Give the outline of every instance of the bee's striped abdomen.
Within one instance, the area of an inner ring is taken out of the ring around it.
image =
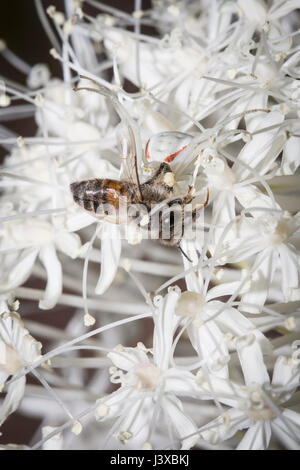
[[[119,209],[120,197],[125,197],[129,202],[132,198],[132,191],[130,191],[128,183],[109,179],[95,179],[72,183],[70,187],[75,202],[86,210],[94,213],[98,215],[105,215],[107,211],[107,208],[111,207],[117,210]]]

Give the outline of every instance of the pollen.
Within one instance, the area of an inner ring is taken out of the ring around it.
[[[281,114],[286,115],[290,110],[290,108],[288,104],[286,103],[282,103],[279,105],[279,109],[281,113]]]
[[[1,94],[0,97],[0,107],[7,107],[11,104],[11,100],[9,96],[5,94]]]
[[[17,144],[19,148],[21,148],[25,146],[25,141],[23,137],[21,136],[20,135],[17,139]]]
[[[287,318],[284,323],[285,328],[290,331],[294,330],[296,327],[296,322],[295,317],[291,316],[292,317]]]
[[[125,271],[129,272],[131,269],[132,264],[128,258],[125,258],[122,263],[121,265]]]
[[[153,450],[153,448],[150,442],[146,442],[142,445],[141,450]]]
[[[68,36],[68,35],[72,34],[75,25],[77,21],[77,19],[76,15],[73,15],[70,19],[65,22],[63,28],[64,33]]]
[[[222,415],[222,421],[225,426],[228,426],[229,425],[231,421],[229,415],[226,413]]]
[[[180,8],[179,10],[178,6],[174,5],[170,5],[167,9],[169,13],[171,13],[173,16],[178,17],[179,17],[180,13]]]
[[[6,42],[2,39],[0,39],[0,53],[5,50],[7,46],[6,47]]]
[[[82,431],[82,426],[80,422],[79,421],[75,421],[71,429],[72,433],[76,435],[79,435]]]
[[[227,72],[227,74],[228,78],[232,80],[233,79],[235,78],[237,74],[237,70],[235,69],[229,69]]]
[[[84,317],[84,325],[88,327],[89,326],[91,326],[95,324],[96,320],[93,316],[89,314],[85,314]]]
[[[221,269],[217,269],[214,273],[217,280],[221,280],[224,276],[224,269],[220,268]]]
[[[103,403],[102,403],[97,407],[96,412],[96,416],[99,418],[103,418],[107,416],[108,416],[109,412],[109,406]]]
[[[144,15],[144,11],[142,10],[137,10],[133,12],[132,15],[135,19],[141,19]]]
[[[36,95],[35,100],[34,100],[37,107],[43,107],[44,103],[45,99],[44,101],[44,96],[40,93]]]
[[[163,179],[164,182],[167,186],[172,187],[174,186],[176,181],[175,178],[174,174],[169,172],[167,173],[166,173]]]
[[[55,12],[54,16],[53,17],[53,18],[55,22],[58,26],[62,26],[64,24],[65,20],[65,15],[61,12]]]
[[[131,432],[127,431],[120,431],[119,436],[118,434],[118,438],[122,444],[124,444],[133,437],[133,434]]]
[[[60,57],[58,53],[55,48],[51,48],[49,52],[51,56],[55,59],[59,59]]]
[[[53,18],[56,12],[56,7],[52,5],[50,5],[47,9],[46,11],[49,16],[49,17]]]

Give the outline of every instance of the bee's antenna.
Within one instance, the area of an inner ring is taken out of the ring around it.
[[[183,250],[179,242],[177,245],[177,246],[180,251],[188,261],[192,263],[192,261]]]

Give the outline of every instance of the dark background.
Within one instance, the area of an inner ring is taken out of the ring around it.
[[[0,31],[0,38],[4,39],[9,47],[18,55],[25,59],[29,64],[34,65],[35,63],[47,61],[51,66],[53,72],[60,70],[54,59],[49,54],[49,50],[52,46],[49,41],[40,22],[36,12],[34,0],[1,0]],[[131,12],[134,10],[134,0],[103,0],[102,3],[118,8],[124,11]],[[55,5],[58,10],[64,11],[64,0],[43,0],[43,4],[46,8],[50,5]],[[150,8],[151,0],[143,0],[141,8],[146,9]],[[84,6],[84,11],[94,11],[88,6]],[[1,72],[3,65],[1,60],[0,67]],[[99,13],[99,10],[94,10]]]

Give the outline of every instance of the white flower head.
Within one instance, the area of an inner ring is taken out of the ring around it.
[[[40,1],[33,2],[51,44],[50,57],[59,63],[60,76],[52,77],[47,57],[37,64],[29,64],[9,49],[9,41],[0,40],[0,56],[25,76],[21,86],[8,76],[0,79],[0,143],[5,152],[0,181],[0,385],[3,395],[0,407],[0,424],[21,405],[20,411],[39,419],[32,448],[92,448],[125,445],[127,449],[188,448],[231,448],[246,449],[299,448],[299,422],[298,413],[299,355],[298,348],[300,283],[299,236],[300,94],[298,1],[258,0],[241,1],[205,0],[154,0],[147,10],[141,2],[134,2],[132,13],[100,2],[69,0],[61,11]],[[158,215],[162,205],[181,214],[192,209],[190,220],[179,225],[171,214],[168,220],[173,237],[150,241],[150,222],[156,221],[160,236],[166,221]],[[140,201],[147,208],[140,220],[118,218],[123,194],[130,194],[130,210]],[[49,344],[44,376],[35,368],[45,360],[40,355],[41,346],[24,327],[21,317],[34,312],[24,323]],[[14,131],[23,128],[24,118],[37,128],[34,136]],[[24,392],[26,376],[30,371],[38,380]],[[100,212],[113,197],[115,215]],[[97,422],[91,419],[83,420],[96,411]],[[26,300],[18,310],[18,298]],[[85,183],[94,180],[93,190]],[[174,237],[181,226],[181,237]]]
[[[186,395],[196,396],[197,388],[193,374],[170,367],[170,356],[174,332],[178,321],[174,315],[174,307],[178,299],[179,291],[171,289],[165,298],[156,298],[154,342],[153,350],[147,349],[141,342],[134,348],[126,348],[120,345],[107,355],[112,361],[114,365],[110,370],[112,383],[120,383],[120,389],[103,399],[99,399],[96,414],[97,419],[105,419],[119,416],[117,436],[123,443],[130,439],[144,439],[147,435],[150,442],[151,426],[158,426],[155,422],[151,425],[151,404],[155,404],[164,415],[164,419],[171,420],[172,424],[179,436],[196,433],[193,437],[183,440],[182,448],[186,449],[192,447],[198,439],[195,426],[191,418],[183,412],[181,401],[177,396]]]

